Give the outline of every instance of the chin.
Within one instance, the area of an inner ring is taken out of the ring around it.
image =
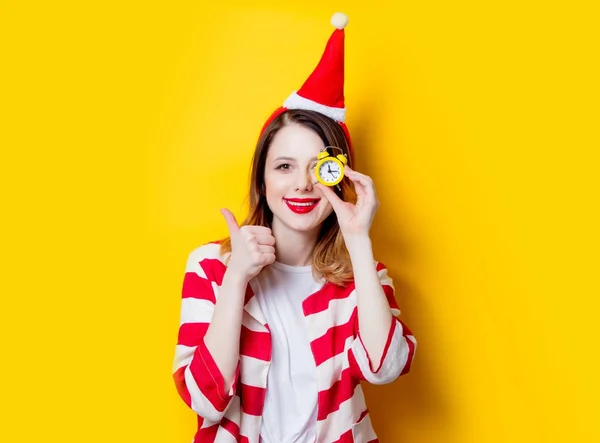
[[[291,229],[295,231],[302,232],[309,232],[314,230],[318,228],[322,224],[319,220],[314,218],[308,219],[306,216],[304,220],[298,218],[303,216],[296,216],[292,215],[291,217],[278,217],[281,223]]]
[[[286,228],[298,232],[311,232],[320,228],[322,224],[333,211],[332,208],[322,207],[318,207],[307,213],[296,213],[291,210],[286,203],[282,202],[281,205],[277,204],[273,206],[269,205],[275,221],[276,218],[278,223],[279,223]],[[320,202],[321,204],[325,202]]]
[[[310,232],[319,229],[322,224],[327,217],[328,214],[323,214],[319,212],[321,211],[308,214],[295,214],[290,212],[288,208],[283,208],[283,213],[274,213],[274,217],[278,219],[281,224],[292,230],[299,232]]]

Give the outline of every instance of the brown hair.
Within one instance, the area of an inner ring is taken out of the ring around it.
[[[255,149],[250,173],[249,214],[240,225],[256,225],[272,228],[272,221],[273,215],[268,206],[264,192],[265,184],[264,180],[266,159],[269,147],[276,133],[282,128],[294,123],[307,127],[320,136],[325,146],[335,146],[341,149],[348,159],[348,166],[353,167],[349,145],[342,128],[336,121],[318,112],[306,110],[287,110],[278,116],[265,128],[258,141]],[[350,257],[337,221],[336,214],[334,212],[322,223],[320,235],[313,251],[312,262],[313,271],[317,277],[323,277],[328,281],[337,285],[345,285],[353,280],[353,274]],[[341,191],[334,188],[337,195],[347,202],[356,203],[356,193],[354,187],[349,180],[344,180],[339,184]],[[220,252],[224,255],[231,252],[231,242],[229,237],[221,241]],[[329,153],[335,155],[340,154],[337,150]]]

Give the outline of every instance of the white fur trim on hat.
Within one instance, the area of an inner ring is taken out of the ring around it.
[[[312,100],[299,96],[295,90],[283,103],[283,107],[290,109],[300,109],[317,111],[333,119],[338,122],[344,122],[346,115],[346,108],[337,108],[323,105]]]

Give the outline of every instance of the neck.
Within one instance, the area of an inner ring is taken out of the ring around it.
[[[312,253],[317,241],[319,233],[318,228],[312,231],[306,232],[296,231],[288,228],[278,223],[274,223],[272,231],[275,238],[275,246],[276,260],[281,263],[292,266],[306,266],[312,264]]]

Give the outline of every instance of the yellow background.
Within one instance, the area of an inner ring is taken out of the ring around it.
[[[0,2],[1,117],[0,124],[2,212],[0,432],[1,442],[190,442],[195,429],[194,416],[177,396],[170,374],[178,324],[180,291],[187,254],[199,244],[227,234],[219,208],[225,206],[242,218],[251,150],[265,118],[312,71],[331,32],[330,15],[340,9],[348,14],[346,84],[348,123],[357,148],[357,169],[373,177],[382,203],[373,232],[375,255],[391,269],[405,320],[419,341],[413,372],[389,386],[365,387],[375,427],[383,443],[600,442],[598,373],[598,175],[599,125],[598,12],[591,2],[506,1],[356,2],[191,2],[19,2]]]

